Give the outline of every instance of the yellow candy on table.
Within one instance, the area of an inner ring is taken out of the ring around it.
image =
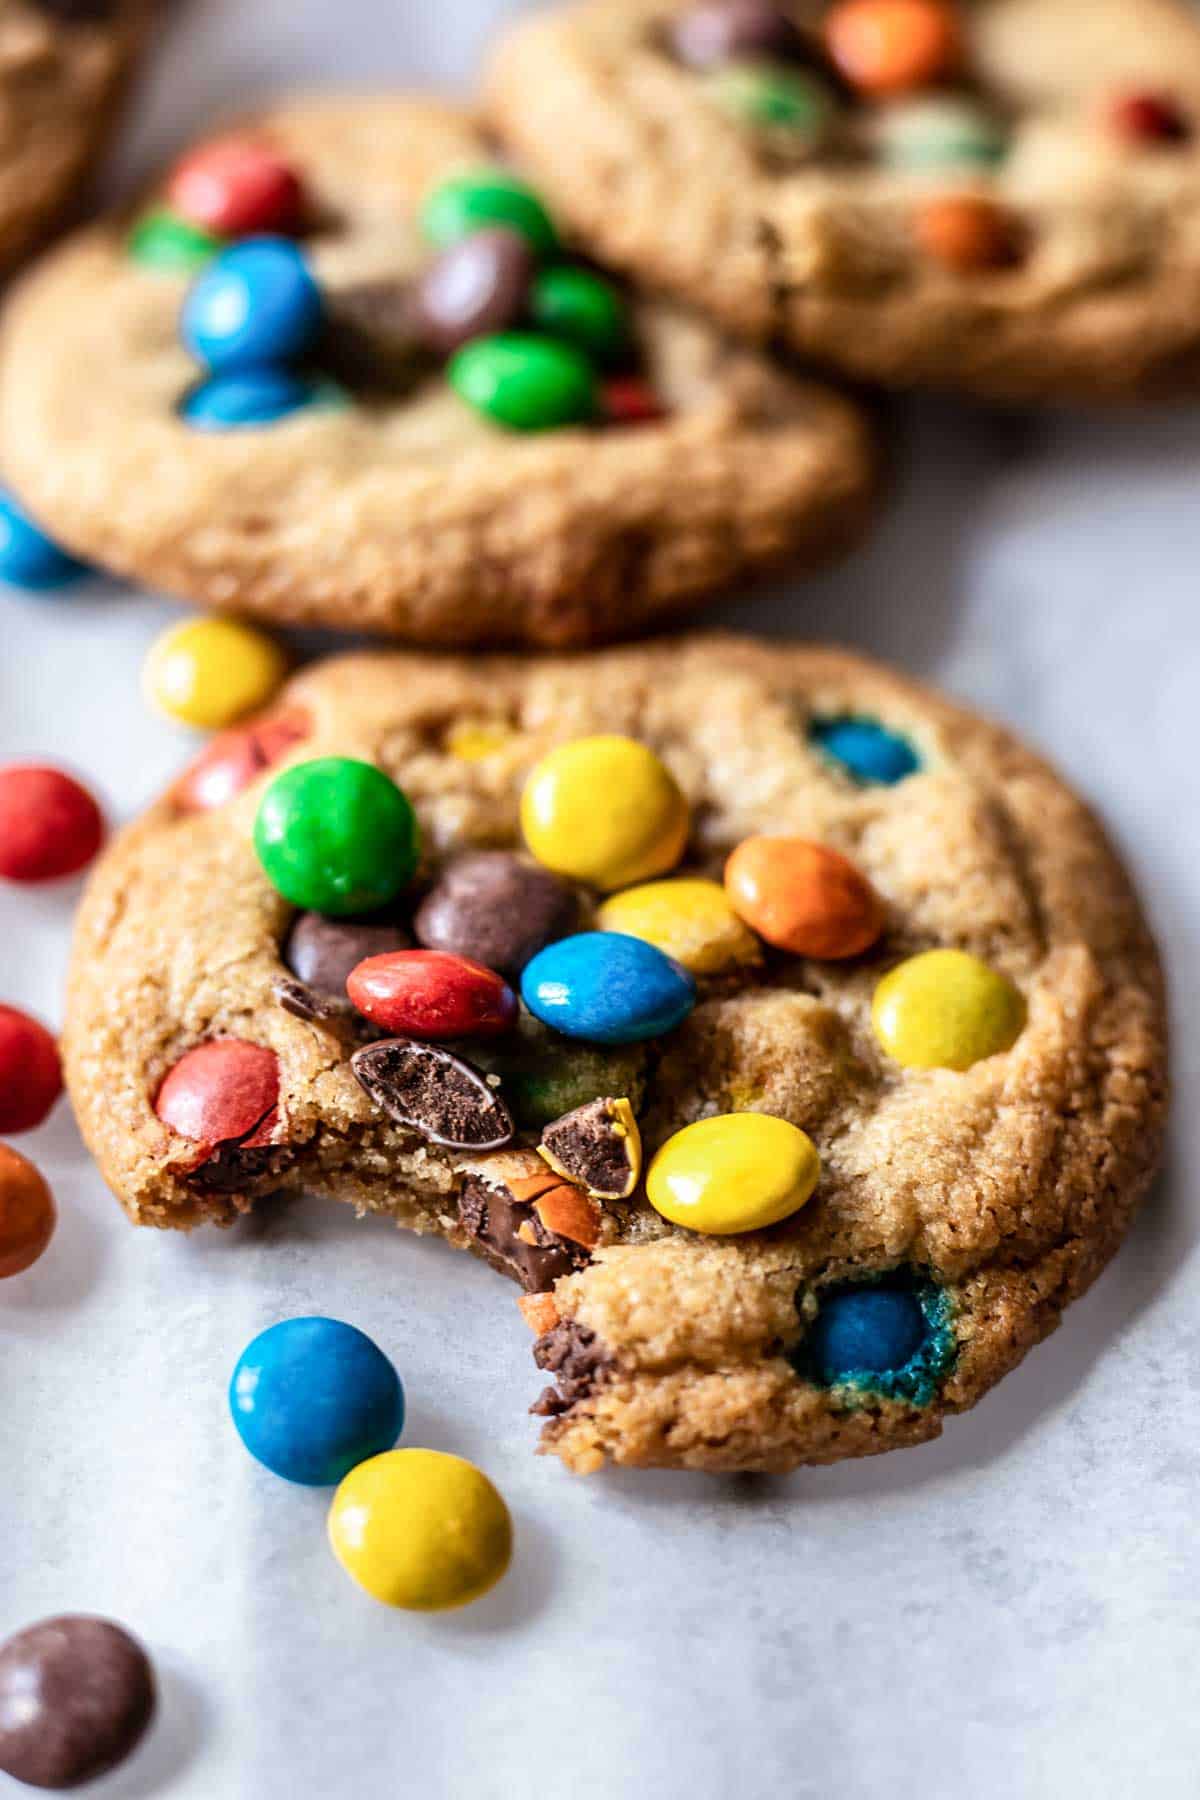
[[[199,729],[222,730],[270,702],[287,673],[287,660],[281,647],[268,635],[238,621],[216,617],[190,619],[168,630],[152,645],[143,670],[145,696],[154,707],[176,721]]]
[[[872,1023],[881,1048],[895,1061],[907,1068],[943,1068],[962,1072],[977,1062],[1011,1048],[1026,1024],[1026,1007],[1022,994],[1005,978],[976,956],[956,949],[936,949],[913,956],[890,971],[876,986],[872,1004]]]
[[[377,1455],[356,1466],[343,1480],[334,1495],[327,1522],[332,1549],[347,1573],[371,1596],[389,1606],[416,1611],[443,1611],[477,1600],[501,1579],[512,1557],[512,1524],[506,1504],[490,1480],[470,1462],[453,1455],[425,1449],[399,1449]]]
[[[816,1148],[805,1133],[787,1121],[771,1115],[748,1112],[719,1115],[688,1126],[669,1139],[652,1160],[645,1189],[652,1206],[669,1221],[704,1234],[725,1235],[761,1229],[785,1219],[807,1203],[820,1177],[820,1160]]]
[[[538,861],[557,873],[606,891],[643,881],[674,868],[683,854],[689,830],[689,805],[667,767],[652,750],[632,739],[615,735],[590,737],[569,742],[548,753],[532,770],[521,798],[521,823],[527,846]]]
[[[711,975],[730,968],[750,966],[762,960],[762,949],[756,937],[735,913],[721,883],[699,878],[682,878],[641,884],[613,896],[600,907],[596,920],[601,929],[617,931],[643,939],[669,955],[694,974]]]

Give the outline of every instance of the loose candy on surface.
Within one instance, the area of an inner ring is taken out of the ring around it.
[[[685,1128],[666,1141],[650,1164],[645,1188],[651,1205],[669,1221],[704,1234],[726,1235],[760,1229],[776,1224],[801,1208],[812,1195],[820,1175],[819,1155],[809,1136],[786,1120],[747,1111],[707,1118]]]
[[[0,1142],[0,1280],[21,1274],[39,1259],[51,1241],[56,1223],[56,1211],[50,1188],[34,1165],[8,1145]],[[4,1076],[0,1066],[0,1094],[3,1090]]]
[[[537,261],[527,238],[513,229],[499,226],[482,230],[449,245],[421,276],[411,297],[411,315],[423,346],[438,354],[449,354],[473,338],[501,333],[516,324],[526,306]]]
[[[862,785],[894,785],[919,771],[921,764],[915,749],[906,738],[871,719],[854,717],[815,719],[809,727],[809,738],[824,758]]]
[[[392,1034],[422,1040],[448,1040],[499,1035],[511,1029],[517,1014],[517,997],[500,974],[472,959],[438,950],[414,949],[395,951],[368,958],[354,969],[347,982],[347,993],[356,1010],[377,1027]]]
[[[432,1450],[406,1449],[375,1457],[352,1471],[338,1488],[329,1513],[329,1536],[334,1553],[348,1574],[372,1597],[395,1608],[433,1612],[459,1607],[480,1598],[504,1576],[512,1555],[512,1523],[503,1499],[484,1473],[464,1459]]]
[[[486,227],[499,226],[514,230],[525,237],[539,257],[553,254],[559,249],[558,235],[542,203],[528,185],[500,168],[478,170],[451,178],[434,189],[425,202],[421,217],[424,235],[438,247],[446,247]]]
[[[886,1054],[904,1067],[964,1071],[979,1061],[1010,1049],[1026,1025],[1026,1004],[1018,988],[980,959],[957,949],[940,949],[919,953],[896,966],[876,986],[872,1003],[872,1021],[877,1040]]]
[[[707,71],[735,60],[759,60],[771,62],[803,61],[812,56],[813,48],[782,8],[768,0],[706,0],[673,17],[668,28],[668,44],[678,60],[696,71]]]
[[[40,1022],[17,1008],[0,1004],[0,1133],[13,1134],[37,1128],[45,1121],[62,1092],[63,1083],[58,1049],[54,1037]]]
[[[281,647],[268,634],[234,619],[210,617],[185,620],[162,634],[153,644],[143,668],[143,688],[150,703],[170,718],[200,729],[224,729],[268,704],[287,674],[287,659]]]
[[[619,359],[629,347],[631,331],[629,313],[623,297],[612,282],[586,268],[561,263],[543,270],[534,278],[529,296],[529,313],[535,328],[549,336],[562,339],[601,364]]]
[[[871,98],[905,93],[940,82],[953,74],[963,55],[963,37],[956,8],[942,0],[838,0],[825,18],[825,39],[832,61],[849,84]]]
[[[411,880],[419,859],[419,831],[410,801],[389,777],[375,766],[351,758],[325,757],[293,765],[273,780],[260,803],[254,834],[255,848],[265,873],[280,894],[297,907],[337,916],[370,912],[389,904]]]
[[[173,1066],[158,1089],[154,1105],[157,1116],[179,1136],[210,1148],[221,1143],[236,1143],[247,1149],[268,1145],[277,1121],[276,1111],[279,1094],[279,1069],[277,1055],[267,1047],[228,1036],[210,1040],[185,1053]]]
[[[60,1790],[88,1783],[125,1760],[140,1743],[157,1704],[153,1671],[144,1650],[121,1626],[105,1619],[83,1615],[68,1615],[42,1620],[0,1644],[0,1771],[31,1787]]]
[[[190,764],[171,792],[175,805],[183,812],[206,812],[228,803],[309,736],[310,722],[306,713],[300,708],[286,708],[251,723],[221,734]]]
[[[691,1012],[696,1000],[695,982],[686,969],[643,940],[614,932],[588,932],[558,941],[539,953],[525,968],[521,984],[523,1002],[536,1017],[568,1037],[605,1045],[621,1045],[658,1037],[675,1028]]]
[[[32,591],[49,591],[76,581],[88,572],[86,567],[52,541],[29,516],[11,493],[0,488],[0,582]]]
[[[409,933],[394,920],[352,919],[331,919],[314,912],[305,912],[296,917],[282,950],[283,960],[295,976],[316,994],[349,1004],[346,987],[351,972],[367,959],[412,947]]]
[[[551,1169],[585,1188],[591,1196],[616,1200],[628,1198],[636,1187],[642,1168],[642,1143],[637,1120],[628,1099],[604,1097],[590,1102],[549,1124],[543,1132],[538,1152]]]
[[[741,918],[771,945],[793,954],[824,960],[839,960],[861,955],[877,941],[885,924],[882,904],[868,881],[850,860],[828,847],[799,838],[759,836],[744,840],[729,857],[725,872],[725,887],[731,904]]]
[[[465,852],[445,865],[414,917],[414,931],[419,942],[429,948],[471,957],[511,979],[517,978],[531,957],[556,937],[567,935],[576,925],[579,908],[575,890],[555,874],[505,850]]]
[[[696,975],[715,975],[732,969],[752,967],[762,961],[762,947],[735,910],[722,886],[713,880],[684,877],[653,882],[629,888],[609,898],[598,911],[597,923],[601,928],[644,939]]]
[[[193,225],[214,235],[237,236],[249,233],[288,233],[299,227],[303,209],[303,187],[294,169],[265,143],[251,138],[232,137],[211,141],[194,150],[177,165],[167,184],[167,201],[174,211]]]
[[[597,416],[599,392],[591,362],[571,345],[535,333],[510,331],[472,340],[454,354],[447,368],[447,377],[460,398],[478,412],[510,430],[531,432],[586,423]]]
[[[997,273],[1014,268],[1023,260],[1026,244],[1021,221],[1007,208],[981,195],[942,195],[924,202],[914,210],[912,225],[915,240],[925,255],[951,273],[958,275]]]
[[[991,168],[1002,162],[1008,147],[1008,135],[1002,125],[981,107],[969,101],[941,96],[902,101],[884,110],[879,120],[876,141],[884,163],[897,170],[928,171],[959,167]]]
[[[238,1358],[230,1384],[229,1401],[234,1424],[247,1451],[268,1469],[287,1480],[309,1486],[335,1486],[359,1463],[392,1448],[404,1427],[404,1393],[394,1365],[370,1338],[351,1325],[324,1316],[284,1319],[256,1336]]]
[[[268,425],[322,403],[329,388],[283,368],[264,367],[234,371],[218,375],[193,387],[185,396],[179,408],[181,419],[194,429],[215,432]]]
[[[323,307],[320,292],[303,251],[284,237],[258,237],[244,240],[222,251],[195,280],[186,297],[181,316],[181,335],[188,350],[211,369],[221,373],[249,370],[302,357],[315,343],[322,323]]]
[[[501,1094],[474,1065],[439,1045],[402,1039],[389,1039],[363,1047],[351,1057],[351,1071],[367,1095],[390,1119],[440,1146],[457,1149],[492,1150],[508,1145],[514,1134],[513,1119]]]
[[[527,846],[540,863],[560,874],[606,891],[648,880],[677,866],[686,846],[690,822],[688,803],[665,764],[650,748],[626,736],[602,735],[572,740],[549,752],[532,770],[521,796],[521,826]]]
[[[94,798],[78,781],[60,769],[36,764],[12,764],[0,767],[0,879],[22,884],[49,882],[75,874],[92,861],[104,839],[104,818]]]
[[[737,120],[763,131],[786,136],[790,144],[812,151],[824,141],[835,118],[835,107],[829,88],[816,76],[804,70],[768,67],[747,63],[731,63],[709,77],[709,89],[716,102]]]
[[[225,246],[225,240],[164,209],[157,209],[143,216],[132,229],[127,246],[130,257],[147,269],[164,274],[196,274]]]

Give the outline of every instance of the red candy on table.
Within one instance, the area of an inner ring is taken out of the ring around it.
[[[468,958],[441,951],[413,950],[381,954],[361,962],[349,976],[346,989],[355,1008],[373,1023],[398,1036],[432,1040],[498,1035],[512,1027],[519,1007],[514,992],[499,974]]]
[[[659,397],[647,382],[639,376],[614,377],[601,384],[601,410],[603,418],[613,424],[632,425],[653,422],[665,417],[665,409]]]
[[[96,802],[83,786],[64,772],[49,766],[14,764],[0,768],[0,878],[22,883],[37,883],[55,880],[78,872],[93,859],[104,837],[104,820]]]
[[[0,1133],[15,1133],[33,1129],[44,1121],[62,1092],[62,1076],[58,1050],[54,1037],[39,1021],[13,1007],[0,1004]]]
[[[172,791],[175,804],[185,812],[207,812],[228,803],[310,734],[309,716],[300,709],[294,708],[266,715],[252,723],[220,733],[190,765]]]
[[[1183,144],[1192,137],[1192,127],[1181,109],[1170,96],[1145,92],[1132,92],[1121,96],[1113,103],[1110,114],[1112,126],[1119,136],[1132,144],[1166,146]]]
[[[244,138],[227,138],[204,145],[182,160],[170,178],[166,195],[170,205],[192,223],[218,235],[235,236],[250,233],[286,233],[298,227],[303,209],[302,185],[293,169],[264,143]]]
[[[180,1136],[210,1147],[231,1142],[250,1149],[270,1144],[277,1121],[279,1078],[277,1057],[270,1048],[233,1038],[216,1038],[186,1053],[173,1067],[160,1086],[154,1105],[159,1118]]]
[[[7,1145],[0,1143],[0,1280],[17,1275],[37,1261],[51,1240],[56,1225],[56,1211],[50,1190],[40,1173],[27,1159]]]

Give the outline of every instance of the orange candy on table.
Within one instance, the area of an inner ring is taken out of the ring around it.
[[[733,908],[750,927],[777,949],[820,960],[839,960],[860,955],[875,943],[884,927],[883,905],[871,885],[852,862],[835,850],[801,838],[760,836],[747,839],[734,850],[725,867],[725,888]]]
[[[825,28],[826,42],[831,58],[843,77],[858,91],[877,98],[908,93],[944,80],[955,71],[962,58],[963,40],[956,8],[942,0],[841,0],[830,12]]]
[[[966,275],[1013,268],[1021,261],[1024,248],[1023,233],[1019,221],[1007,208],[979,195],[948,195],[927,201],[914,215],[913,230],[918,243],[926,255],[954,273]]]
[[[0,1280],[19,1274],[36,1262],[50,1242],[56,1224],[56,1212],[50,1189],[35,1166],[8,1145],[0,1143]]]

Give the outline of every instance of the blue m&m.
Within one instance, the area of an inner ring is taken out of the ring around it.
[[[525,1005],[538,1019],[569,1037],[610,1046],[631,1043],[662,1035],[681,1023],[695,1006],[696,984],[686,969],[648,942],[616,931],[581,933],[553,943],[532,959],[523,972],[521,986]]]
[[[818,1378],[830,1385],[846,1379],[883,1374],[901,1369],[921,1347],[927,1334],[927,1324],[918,1297],[912,1289],[871,1286],[833,1293],[824,1303],[809,1335],[809,1350]]]
[[[402,1383],[389,1360],[370,1338],[354,1327],[327,1317],[313,1316],[283,1320],[254,1338],[240,1356],[231,1381],[229,1397],[234,1424],[248,1452],[274,1473],[290,1481],[309,1486],[334,1486],[360,1463],[393,1447],[405,1422]]]
[[[87,572],[85,566],[57,546],[32,520],[10,493],[0,489],[0,581],[31,590],[48,590],[62,586],[79,578]]]
[[[260,237],[241,241],[215,257],[194,282],[185,300],[181,318],[181,335],[188,350],[215,371],[243,370],[290,361],[303,356],[313,345],[321,327],[323,311],[321,293],[303,253],[288,238]]]
[[[270,424],[319,402],[323,396],[317,384],[284,368],[262,367],[215,376],[195,386],[185,397],[180,407],[180,416],[196,430],[219,431]]]
[[[809,739],[832,762],[838,765],[857,782],[866,785],[894,785],[917,772],[921,761],[909,740],[871,719],[855,717],[840,717],[814,720],[809,727]]]

